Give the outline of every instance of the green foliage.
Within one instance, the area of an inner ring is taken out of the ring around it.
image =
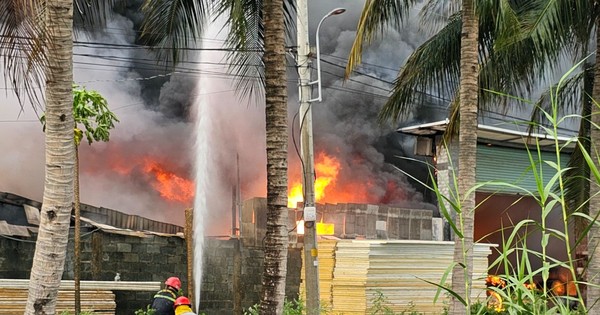
[[[153,315],[155,314],[155,310],[150,307],[150,305],[147,305],[146,309],[140,309],[136,310],[134,314],[137,315]]]
[[[110,130],[114,128],[116,123],[119,121],[115,114],[110,111],[106,99],[96,91],[83,89],[77,85],[73,85],[73,113],[75,122],[74,133],[74,137],[76,145],[80,144],[84,136],[90,145],[95,141],[109,141],[110,135]],[[46,119],[44,114],[40,119],[43,125],[45,131]],[[79,125],[83,125],[83,129],[79,129]]]
[[[569,143],[578,140],[570,140],[565,144],[555,140],[551,148],[555,154],[552,159],[542,160],[542,147],[536,139],[529,139],[533,146],[527,147],[532,175],[536,183],[536,190],[529,191],[513,183],[497,182],[479,183],[472,189],[476,190],[488,185],[497,189],[502,186],[520,190],[522,195],[534,201],[540,209],[540,217],[533,217],[512,222],[507,226],[502,226],[499,231],[502,237],[502,246],[497,259],[490,264],[490,270],[499,270],[497,275],[488,277],[486,281],[488,298],[469,305],[472,314],[586,314],[585,304],[577,286],[573,286],[578,290],[578,296],[569,297],[557,295],[549,285],[550,274],[559,267],[570,272],[571,283],[577,284],[579,280],[573,256],[573,244],[569,229],[569,223],[573,217],[572,212],[567,209],[568,201],[565,196],[565,176],[567,170],[561,166],[561,153]],[[549,126],[536,126],[551,139],[560,139],[559,126],[565,123],[565,117],[560,117],[557,102],[561,87],[568,76],[570,71],[552,91],[552,104],[548,110],[541,108],[536,109],[548,120]],[[549,249],[551,239],[564,244],[567,261],[561,261],[552,256]],[[560,230],[549,225],[550,213],[560,214],[561,222]],[[533,250],[527,239],[539,239],[538,250]],[[593,175],[596,169],[590,158],[586,159]],[[592,219],[579,212],[578,217],[586,218],[589,225],[594,224]],[[460,214],[460,202],[451,203],[456,212]],[[440,198],[440,204],[444,200],[461,200],[456,196]],[[534,268],[530,259],[538,259],[540,267]],[[544,166],[552,168],[552,174],[544,174]],[[449,288],[439,285],[450,294],[455,294]],[[438,198],[442,194],[435,188]],[[462,226],[459,221],[455,226]],[[574,305],[578,305],[578,309],[574,309]]]
[[[373,298],[370,300],[371,306],[368,310],[368,314],[373,315],[419,315],[424,314],[417,311],[414,303],[410,302],[408,306],[405,310],[399,312],[395,312],[390,306],[390,302],[380,289],[377,289],[375,293],[373,294]]]
[[[292,301],[285,299],[284,304],[283,315],[301,315],[305,313],[305,308],[304,303],[302,299],[292,300]],[[259,315],[259,305],[253,305],[253,306],[244,311],[244,315]]]
[[[385,315],[393,315],[394,313],[392,309],[388,306],[389,302],[388,300],[381,291],[382,290],[377,290],[374,294],[374,296],[371,301],[372,306],[369,309],[369,314],[374,315],[380,314]]]
[[[119,121],[114,113],[109,110],[106,99],[96,91],[92,90],[87,90],[76,85],[73,85],[73,112],[77,131],[79,124],[84,125],[82,132],[90,145],[95,141],[101,141],[105,142],[109,140],[110,134],[110,129],[115,128],[115,123]],[[76,133],[76,144],[79,144],[83,136]]]

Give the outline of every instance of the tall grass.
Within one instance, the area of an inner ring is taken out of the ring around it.
[[[590,216],[580,211],[584,205],[577,205],[575,213],[569,212],[565,181],[569,168],[563,167],[561,163],[564,153],[569,152],[575,146],[582,150],[591,174],[599,174],[591,185],[600,183],[600,172],[593,163],[589,152],[585,151],[585,146],[575,137],[566,141],[562,140],[558,131],[572,119],[590,119],[579,115],[559,116],[560,94],[565,82],[583,61],[565,74],[551,91],[550,96],[551,105],[548,111],[538,108],[548,123],[543,125],[539,124],[530,127],[536,127],[554,141],[552,146],[553,158],[544,160],[542,155],[543,149],[536,137],[523,137],[523,143],[530,143],[525,147],[529,161],[529,168],[522,171],[531,173],[535,182],[535,189],[530,189],[517,182],[493,181],[478,183],[470,191],[497,191],[491,195],[501,194],[503,188],[519,192],[514,205],[522,198],[533,199],[540,210],[540,217],[511,221],[509,225],[500,227],[496,232],[501,234],[502,242],[498,250],[498,258],[491,262],[489,268],[491,276],[486,280],[490,281],[486,296],[472,303],[470,297],[459,297],[447,283],[453,266],[449,267],[439,283],[431,283],[439,288],[434,303],[442,294],[454,296],[470,309],[472,314],[588,314],[583,293],[586,283],[576,271],[574,251],[577,244],[586,238],[584,234],[576,238],[571,234],[570,227],[576,217],[586,219],[587,227],[582,233],[589,233],[591,224],[597,224]],[[441,216],[445,218],[453,232],[454,237],[463,238],[462,206],[461,201],[463,196],[458,195],[459,174],[453,174],[448,191],[438,186],[436,179],[432,177],[432,186],[419,182],[433,191],[436,195]],[[557,268],[568,270],[576,294],[572,296],[559,296],[557,288],[550,287],[550,275]],[[563,244],[565,249],[562,260],[552,255],[549,246],[551,240]],[[554,228],[548,224],[550,214],[560,217],[561,228]],[[493,91],[486,91],[520,102],[525,102],[536,107],[535,103]],[[528,238],[534,233],[540,237],[539,244],[528,244]],[[467,286],[472,289],[473,281],[485,281],[485,279],[468,279]],[[475,206],[476,211],[491,198],[487,198]],[[472,248],[462,248],[463,253],[472,252]],[[452,156],[447,156],[452,170]],[[418,179],[403,171],[408,176],[418,181]],[[445,152],[451,152],[444,143]],[[548,174],[548,166],[552,171]]]
[[[497,270],[493,283],[488,283],[487,298],[479,304],[468,305],[473,314],[586,314],[587,312],[580,285],[584,283],[576,271],[574,256],[574,240],[569,228],[575,216],[585,217],[591,225],[594,221],[580,213],[573,214],[568,211],[565,189],[565,173],[569,170],[561,164],[562,153],[579,140],[575,138],[561,142],[559,132],[560,128],[576,115],[571,115],[559,117],[559,94],[565,80],[578,65],[563,76],[557,86],[552,90],[550,111],[540,110],[549,124],[534,126],[554,140],[553,146],[554,160],[543,160],[541,147],[537,137],[523,139],[525,144],[533,141],[533,145],[525,146],[530,165],[528,170],[535,181],[535,190],[529,190],[516,183],[494,181],[477,184],[472,190],[494,187],[499,193],[503,187],[519,191],[521,196],[534,200],[540,210],[540,217],[520,220],[498,230],[502,237],[502,243],[497,258],[490,265],[490,270]],[[549,287],[550,273],[558,268],[568,270],[573,283],[572,287],[578,292],[575,296],[562,296],[557,288]],[[446,201],[460,214],[461,198],[455,194],[448,197],[440,196],[439,189],[434,186],[440,202]],[[559,241],[564,245],[565,251],[562,256],[568,258],[561,260],[549,253],[550,240]],[[549,215],[559,212],[562,228],[552,228],[549,224]],[[536,251],[526,242],[531,233],[539,233],[540,240]],[[456,228],[462,226],[459,214],[452,226]],[[552,171],[549,175],[544,173],[544,165],[549,166]],[[440,284],[439,288],[453,294],[450,288]],[[486,199],[476,206],[476,209],[489,200]],[[471,248],[463,248],[463,252],[469,252]],[[532,260],[536,260],[538,266],[534,267]],[[590,168],[595,168],[594,163],[589,163]],[[462,233],[455,233],[456,237],[461,237]],[[468,301],[468,297],[463,297],[463,301]],[[456,182],[461,178],[454,176]]]

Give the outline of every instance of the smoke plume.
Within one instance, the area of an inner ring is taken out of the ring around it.
[[[168,199],[157,189],[156,174],[148,171],[148,161],[156,163],[173,179],[192,181],[194,176],[193,166],[196,158],[194,149],[196,126],[192,112],[197,102],[208,102],[211,107],[211,139],[210,158],[213,165],[208,205],[207,234],[228,234],[232,201],[232,190],[240,177],[242,199],[266,195],[266,169],[264,105],[240,100],[233,89],[231,79],[224,74],[222,52],[200,60],[198,52],[191,52],[187,61],[174,71],[156,64],[153,53],[135,45],[141,18],[139,11],[140,0],[135,0],[111,18],[106,29],[77,37],[74,60],[75,82],[87,88],[100,91],[120,120],[107,143],[82,144],[80,148],[81,168],[81,201],[85,203],[181,225],[184,219],[183,209],[193,206],[192,201],[186,202]],[[397,71],[412,51],[427,37],[411,19],[401,31],[387,30],[384,40],[377,41],[365,50],[364,63],[350,81],[343,81],[343,70],[354,36],[362,1],[344,1],[311,2],[309,9],[311,42],[319,19],[332,8],[344,6],[348,9],[344,15],[328,18],[321,30],[321,51],[323,58],[323,103],[313,103],[315,152],[322,151],[340,160],[339,188],[349,190],[359,184],[369,185],[370,203],[396,203],[421,206],[429,198],[397,168],[426,179],[426,169],[396,156],[411,156],[412,141],[394,132],[395,126],[378,125],[376,116],[385,100]],[[44,135],[35,113],[27,104],[21,112],[12,92],[8,90],[0,108],[0,150],[0,189],[38,200],[42,199],[44,179]],[[289,116],[290,130],[298,140],[297,99],[297,87],[290,83]],[[290,143],[290,177],[300,174],[300,164],[294,146]],[[426,119],[432,110],[416,111],[411,120]],[[212,79],[210,87],[198,85],[200,75]],[[223,38],[207,38],[218,46]]]

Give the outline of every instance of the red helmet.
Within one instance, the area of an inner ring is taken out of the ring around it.
[[[181,296],[177,298],[174,304],[174,308],[176,308],[181,305],[186,305],[191,307],[191,303],[189,299],[188,298],[184,296]]]
[[[177,277],[170,277],[165,281],[165,285],[170,286],[176,289],[176,290],[180,290],[181,288],[181,282],[179,278]]]

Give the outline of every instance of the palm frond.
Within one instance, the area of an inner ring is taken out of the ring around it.
[[[428,0],[424,5],[420,12],[420,20],[422,25],[428,29],[438,29],[447,23],[450,17],[457,13],[459,13],[461,9],[461,2],[454,0]]]
[[[417,49],[409,58],[394,82],[391,95],[379,114],[380,121],[390,120],[396,121],[408,114],[415,104],[420,104],[426,99],[428,90],[432,89],[438,91],[442,95],[454,95],[457,89],[460,72],[459,66],[460,54],[460,36],[462,24],[459,13],[450,18],[447,25]]]
[[[552,55],[564,47],[570,47],[576,51],[585,51],[589,42],[589,35],[594,26],[595,18],[598,14],[599,7],[594,5],[594,1],[584,0],[530,0],[527,13],[522,20],[523,22],[523,29],[522,36],[532,38],[536,45],[532,53],[540,55],[540,58],[548,54]]]
[[[113,7],[117,5],[124,6],[128,0],[74,0],[74,22],[75,26],[80,26],[85,29],[90,30],[99,27],[105,26],[108,18],[111,14]]]
[[[410,8],[420,1],[416,0],[366,0],[357,27],[356,35],[350,52],[346,69],[346,77],[349,77],[352,71],[361,63],[363,47],[365,43],[369,43],[374,39],[376,35],[382,35],[388,27],[399,27],[408,16]]]
[[[25,100],[31,101],[35,111],[42,103],[42,93],[45,80],[44,72],[47,62],[45,51],[45,27],[44,23],[45,7],[45,2],[41,0],[5,0],[0,2],[0,37],[2,41],[0,48],[0,54],[3,62],[6,88],[13,88],[22,108]]]
[[[589,70],[586,70],[576,73],[571,77],[561,82],[560,86],[560,90],[557,91],[558,83],[554,84],[550,87],[542,92],[535,105],[530,118],[532,128],[538,124],[545,125],[548,123],[547,118],[543,113],[552,111],[552,101],[562,105],[558,107],[558,115],[563,116],[567,114],[572,114],[577,110],[582,110],[582,90],[585,77]],[[552,97],[557,97],[557,99],[552,100]],[[531,131],[536,131],[532,129]]]
[[[231,50],[227,55],[227,60],[230,60],[229,72],[235,75],[236,79],[235,82],[236,92],[240,97],[245,98],[261,95],[264,95],[264,64],[262,58],[264,47],[264,31],[262,23],[262,0],[223,0],[216,6],[216,16],[222,16],[226,15],[229,31],[226,44]]]
[[[264,50],[264,32],[262,12],[262,0],[224,0],[217,5],[215,10],[217,16],[225,16],[229,30],[226,42],[229,52],[226,58],[230,63],[229,72],[234,75],[236,91],[241,98],[250,98],[255,97],[257,101],[261,101],[264,94],[264,64],[262,59]],[[295,1],[289,0],[283,2],[286,34],[290,35],[294,32],[295,18]]]
[[[199,36],[206,21],[210,1],[206,0],[146,0],[143,6],[143,10],[145,18],[142,24],[142,33],[141,40],[146,44],[154,48],[157,54],[158,59],[171,63],[175,65],[186,55],[186,48],[194,45]]]

